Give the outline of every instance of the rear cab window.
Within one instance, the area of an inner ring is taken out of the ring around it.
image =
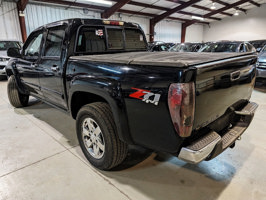
[[[79,28],[77,37],[76,42],[75,52],[79,54],[92,54],[97,53],[114,52],[119,51],[117,52],[132,51],[143,51],[147,50],[146,42],[145,37],[143,33],[140,29],[136,28],[129,28],[121,26],[94,26],[84,25]]]
[[[76,44],[76,52],[86,53],[100,52],[104,52],[106,51],[106,47],[105,30],[103,26],[87,27],[85,26],[81,28],[79,32]]]

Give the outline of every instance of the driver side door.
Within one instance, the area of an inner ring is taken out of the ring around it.
[[[30,92],[33,96],[43,97],[42,93],[40,89],[39,78],[39,66],[40,56],[42,48],[44,35],[44,31],[43,30],[39,30],[39,31],[34,32],[30,35],[25,44],[23,48],[22,54],[22,58],[17,61],[16,66],[22,82]]]

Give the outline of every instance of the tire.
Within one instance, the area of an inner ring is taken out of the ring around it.
[[[78,138],[80,146],[84,154],[90,163],[95,167],[102,170],[109,170],[118,165],[126,158],[128,150],[128,145],[120,140],[117,133],[115,124],[111,110],[108,104],[101,102],[94,103],[88,104],[81,108],[77,115],[76,128]]]
[[[0,78],[0,82],[2,80],[7,80],[7,77],[6,76],[2,76],[1,74]]]
[[[26,95],[19,92],[14,75],[11,75],[8,80],[7,89],[9,101],[12,106],[16,108],[24,107],[28,105],[29,97],[29,95]]]

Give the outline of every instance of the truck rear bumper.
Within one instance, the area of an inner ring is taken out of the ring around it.
[[[178,156],[178,158],[190,163],[196,164],[204,160],[210,160],[215,157],[221,153],[227,148],[234,144],[234,143],[243,133],[247,128],[251,122],[253,118],[255,112],[258,106],[255,102],[249,102],[243,109],[239,111],[235,111],[235,114],[240,116],[240,120],[231,128],[225,133],[221,136],[216,131],[212,131],[201,138],[197,140],[188,146],[182,148]]]

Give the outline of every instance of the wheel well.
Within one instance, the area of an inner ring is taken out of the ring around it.
[[[100,96],[91,93],[83,92],[75,92],[72,97],[71,104],[71,110],[72,116],[75,120],[77,115],[77,114],[81,107],[82,107],[87,104],[95,102],[104,102],[108,103],[105,99]]]
[[[6,74],[9,78],[12,74],[13,76],[13,73],[11,69],[6,69]]]

